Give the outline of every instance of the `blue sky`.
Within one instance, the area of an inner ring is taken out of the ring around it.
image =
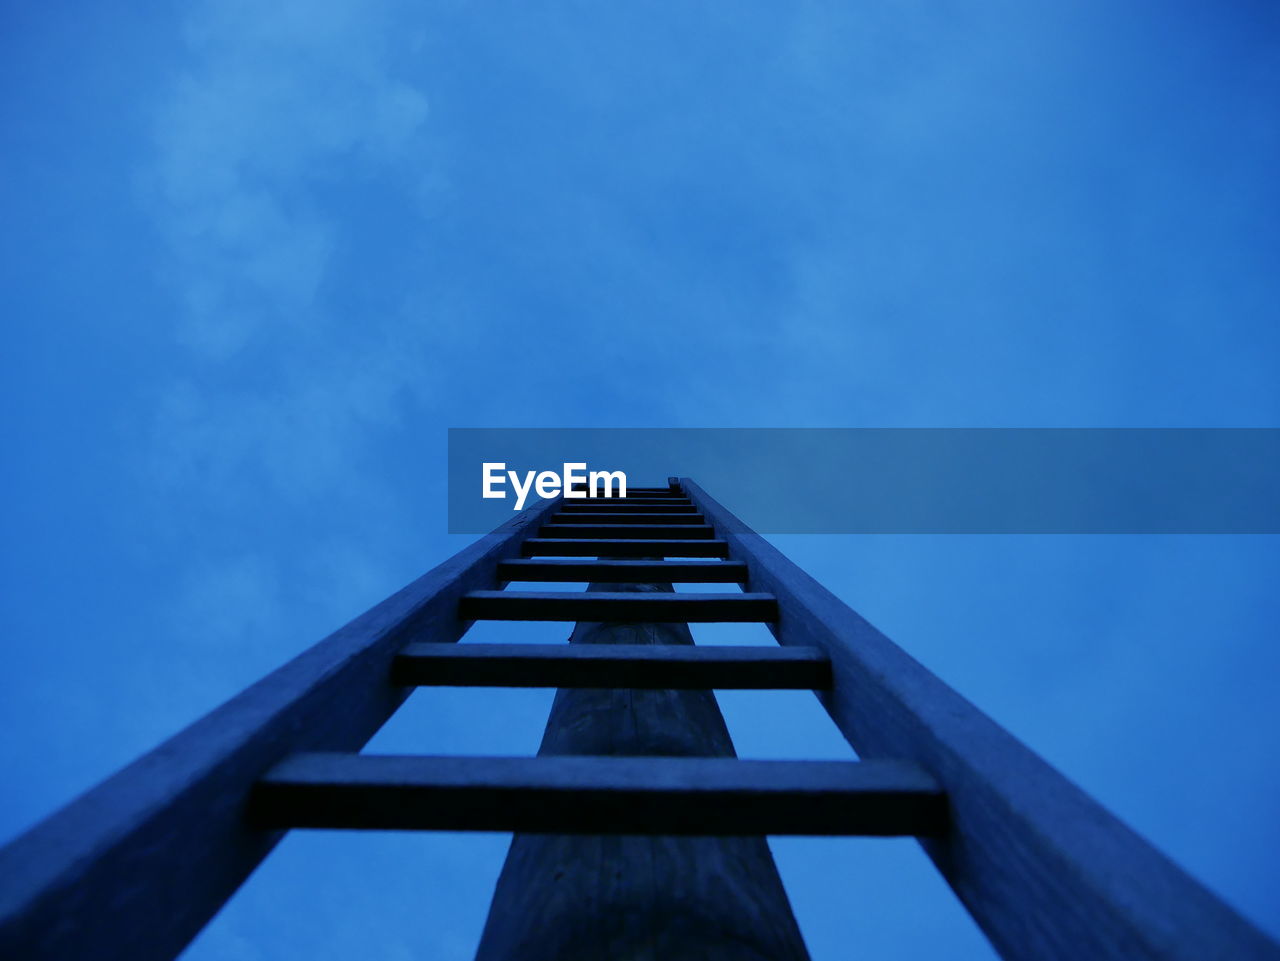
[[[6,5],[0,19],[0,286],[7,332],[3,381],[6,670],[0,678],[0,834],[11,836],[464,544],[443,532],[445,429],[465,426],[1280,426],[1277,251],[1280,247],[1280,17],[1270,4],[1084,3],[1053,10],[1022,4],[702,4],[241,2]],[[1269,537],[840,537],[776,538],[782,548],[899,642],[1274,935],[1279,892],[1276,540]],[[190,949],[189,958],[470,957],[506,843],[500,836],[292,836]],[[787,840],[774,848],[815,960],[841,958],[850,942],[893,956],[989,958],[990,951],[910,842]],[[419,692],[372,746],[380,750],[529,752],[535,749],[550,692]],[[721,700],[743,756],[848,756],[810,696],[726,695]],[[564,632],[546,624],[519,636],[552,640]]]

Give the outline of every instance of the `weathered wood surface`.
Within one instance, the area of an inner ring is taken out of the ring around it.
[[[465,593],[460,600],[460,615],[467,620],[575,621],[580,620],[714,622],[751,622],[768,621],[777,616],[777,606],[773,595],[758,593],[641,593],[625,591],[615,592],[538,592],[477,590]]]
[[[288,753],[312,750],[355,751],[382,725],[411,689],[393,686],[388,678],[392,660],[405,643],[417,639],[455,641],[470,626],[457,615],[458,599],[468,590],[493,585],[498,560],[511,554],[557,504],[551,500],[514,518],[364,614],[76,800],[0,850],[0,958],[145,961],[174,957],[279,840],[281,832],[252,828],[244,818],[250,789],[264,772]]]
[[[815,649],[767,647],[660,645],[496,644],[475,643],[455,644],[418,643],[407,646],[393,661],[392,676],[394,683],[409,685],[671,688],[678,689],[814,689],[828,686],[831,672],[826,656]]]
[[[808,957],[766,842],[763,837],[700,837],[616,835],[516,834],[499,880],[476,961],[802,961]],[[712,693],[705,691],[614,689],[561,690],[557,693],[538,760],[570,755],[733,758],[732,744]],[[692,644],[685,624],[607,624],[583,622],[574,627],[572,645],[649,644]],[[617,583],[592,583],[593,590],[617,591],[625,586]],[[637,591],[658,591],[659,585],[634,585]]]
[[[844,735],[863,759],[898,758],[915,761],[937,778],[949,797],[953,830],[943,839],[922,841],[927,852],[1005,959],[1204,961],[1208,959],[1280,959],[1280,947],[925,668],[751,530],[688,478],[680,484],[731,547],[731,556],[748,564],[750,589],[776,594],[781,614],[770,628],[782,644],[821,648],[832,660],[833,687],[818,695]]]
[[[663,540],[630,539],[622,538],[610,539],[544,538],[527,538],[521,552],[525,557],[550,556],[634,557],[639,558],[668,557],[705,557],[728,558],[727,544],[722,540],[679,539]]]
[[[707,560],[679,561],[654,561],[631,559],[590,560],[517,558],[501,562],[497,568],[500,581],[571,582],[589,582],[593,580],[607,580],[626,583],[640,583],[660,580],[675,583],[743,583],[747,575],[746,565],[739,562]]]
[[[652,757],[534,757],[375,756],[341,753],[304,753],[287,757],[264,776],[254,791],[252,818],[274,828],[515,831],[539,833],[607,834],[757,835],[761,834],[898,836],[940,834],[946,827],[946,800],[934,779],[908,762],[741,761],[731,758]]]

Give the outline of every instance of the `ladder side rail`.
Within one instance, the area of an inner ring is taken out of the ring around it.
[[[688,478],[680,478],[681,486],[729,545],[730,558],[748,564],[748,590],[775,594],[780,616],[769,628],[781,644],[820,648],[831,659],[833,684],[816,694],[848,741],[863,758],[913,760],[936,778],[948,794],[951,830],[946,837],[919,841],[1001,955],[1009,959],[1154,959],[1198,961],[1209,958],[1280,960],[1280,946],[914,659],[768,543]]]
[[[391,683],[391,666],[400,650],[412,640],[457,641],[472,624],[458,617],[458,601],[466,591],[493,586],[499,561],[519,554],[521,544],[560,503],[558,497],[522,512],[74,800],[0,850],[0,957],[34,959],[92,958],[143,961],[172,958],[191,940],[283,836],[283,831],[254,827],[246,816],[252,786],[285,755],[307,751],[356,751],[380,728],[413,689]]]

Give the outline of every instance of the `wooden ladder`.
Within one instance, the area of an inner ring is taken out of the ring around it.
[[[179,953],[290,828],[424,829],[572,833],[914,835],[1004,958],[1026,959],[1280,959],[1276,945],[756,535],[690,479],[672,479],[668,488],[632,490],[626,499],[559,499],[532,506],[0,849],[0,958],[162,959]],[[485,757],[368,756],[357,753],[417,685],[657,688],[812,688],[861,761],[746,761],[715,757]],[[477,619],[652,622],[755,621],[767,623],[781,647],[454,644]],[[526,592],[501,589],[518,582],[736,583],[745,593]]]

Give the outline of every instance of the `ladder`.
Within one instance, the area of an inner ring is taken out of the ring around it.
[[[555,499],[530,507],[77,799],[0,850],[0,958],[163,960],[179,953],[291,827],[662,835],[866,835],[915,837],[1001,955],[1010,959],[1280,959],[1278,946],[789,561],[689,478],[672,478],[666,488],[632,489],[626,499]],[[372,756],[357,753],[415,687],[435,685],[708,690],[732,688],[811,688],[857,753],[859,761],[745,761],[722,757],[474,757]],[[479,619],[639,622],[764,621],[779,642],[778,648],[629,645],[453,644]],[[721,584],[719,593],[529,592],[503,589],[515,582]]]

